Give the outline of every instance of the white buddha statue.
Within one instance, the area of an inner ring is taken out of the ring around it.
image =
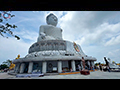
[[[53,14],[52,13],[50,14],[46,17],[46,21],[48,25],[41,25],[40,28],[39,32],[39,36],[37,40],[37,42],[45,40],[62,40],[62,29],[57,27],[56,26],[58,22],[58,21],[57,17]]]

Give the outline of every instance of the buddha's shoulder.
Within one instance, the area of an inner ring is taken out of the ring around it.
[[[42,25],[39,27],[54,27],[55,29],[55,26],[51,25]]]
[[[42,25],[39,27],[48,27],[48,25]]]
[[[40,28],[50,28],[61,29],[61,28],[53,26],[54,25],[41,25]]]

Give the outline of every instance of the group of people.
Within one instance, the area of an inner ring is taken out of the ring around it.
[[[83,58],[82,56],[82,64],[83,68],[79,67],[81,66],[79,64],[78,67],[79,71],[84,70],[86,69],[95,71],[94,67],[92,66],[91,65],[89,69],[85,64],[84,56]]]
[[[100,64],[99,65],[99,70],[101,71],[106,71],[110,72],[110,68],[108,64],[105,68],[107,70],[104,70],[103,66]],[[92,70],[95,71],[94,67],[91,66],[89,69],[86,65],[85,68],[81,68],[81,67],[82,66],[78,65],[79,72],[80,71],[84,69]]]
[[[3,69],[1,69],[0,72],[1,73],[7,72],[9,69],[7,68]]]
[[[88,67],[90,66],[87,67],[85,64],[85,61],[83,56],[82,59],[82,67],[78,64],[77,66],[79,70],[79,71],[84,70],[86,69],[95,71],[94,67],[92,66]],[[70,71],[73,72],[72,68],[70,68]],[[65,72],[63,69],[62,72]]]
[[[90,67],[89,69],[86,65],[85,68],[81,68],[81,66],[79,64],[78,67],[79,71],[86,69],[95,71],[94,67],[90,66]]]
[[[6,69],[2,69],[1,68],[0,73],[8,72],[9,70],[9,73],[12,69],[13,70],[15,69],[4,68]]]

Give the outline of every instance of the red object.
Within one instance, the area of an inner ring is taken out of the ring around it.
[[[8,13],[5,13],[1,15],[6,19],[11,17],[10,16]],[[6,14],[9,16],[7,18],[5,15]]]
[[[89,75],[90,74],[89,70],[83,70],[79,72],[84,75]]]

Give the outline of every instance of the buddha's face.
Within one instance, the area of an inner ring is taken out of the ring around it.
[[[58,20],[56,16],[52,14],[49,16],[48,17],[46,20],[47,20],[47,24],[50,25],[56,26],[58,22]]]

